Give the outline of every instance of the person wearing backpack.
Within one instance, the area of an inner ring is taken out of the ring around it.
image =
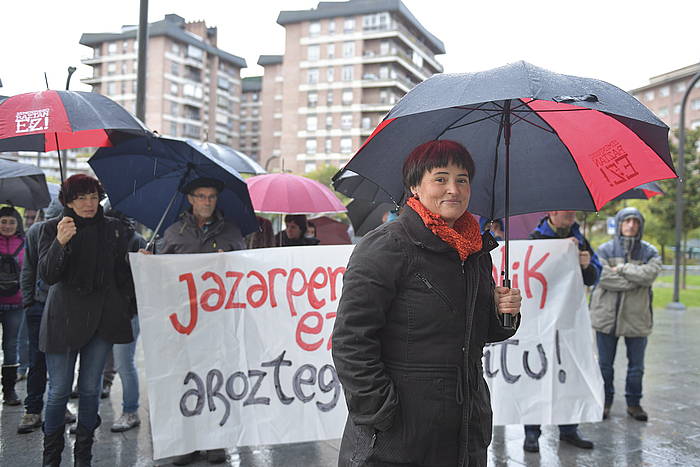
[[[3,360],[0,379],[2,387],[4,405],[14,406],[22,404],[15,390],[15,385],[17,380],[18,354],[18,335],[22,317],[22,296],[20,288],[20,275],[24,254],[24,234],[21,215],[12,207],[7,206],[0,208],[0,319],[2,323],[2,340]]]

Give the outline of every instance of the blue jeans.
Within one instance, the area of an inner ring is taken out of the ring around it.
[[[132,329],[134,337],[134,341],[128,344],[115,344],[113,348],[114,364],[116,372],[118,373],[122,383],[123,397],[123,413],[134,413],[138,411],[139,405],[139,386],[138,375],[134,360],[135,349],[140,329],[139,326],[138,316],[135,315],[131,321]]]
[[[43,397],[46,389],[47,377],[46,362],[44,353],[39,350],[39,334],[44,305],[44,303],[36,302],[25,310],[25,318],[29,343],[29,371],[27,377],[27,396],[24,402],[27,413],[36,414],[41,414],[43,407]]]
[[[577,433],[578,424],[566,424],[564,425],[559,425],[559,429],[560,435],[573,435]],[[538,437],[541,435],[541,425],[524,425],[524,430],[526,435],[533,433]]]
[[[625,392],[627,406],[639,406],[642,395],[642,382],[644,370],[644,358],[648,337],[624,337],[628,363]],[[604,381],[605,399],[605,405],[611,405],[614,397],[614,363],[618,340],[618,336],[596,332],[596,339],[601,373]]]
[[[71,392],[75,365],[78,354],[80,355],[80,365],[78,375],[79,404],[78,411],[78,424],[89,430],[94,430],[98,424],[98,411],[102,381],[102,373],[108,353],[112,348],[112,344],[95,335],[81,350],[62,353],[45,353],[49,379],[49,390],[48,399],[46,404],[44,433],[50,435],[61,429],[64,425],[64,417],[67,403]]]
[[[2,341],[3,361],[2,366],[18,366],[18,337],[20,325],[22,320],[23,312],[21,305],[0,305],[0,320],[2,324]]]

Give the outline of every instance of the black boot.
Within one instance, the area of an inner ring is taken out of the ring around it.
[[[76,438],[74,446],[74,467],[90,467],[92,464],[92,447],[94,439],[94,433],[98,426],[102,423],[98,414],[97,421],[97,425],[92,430],[88,429],[78,421],[76,432]]]
[[[0,379],[2,387],[3,397],[3,405],[16,406],[21,404],[21,402],[15,391],[15,385],[17,378],[17,366],[3,366]]]
[[[56,432],[49,434],[44,433],[43,457],[42,464],[45,467],[56,467],[60,466],[62,453],[64,446],[64,436],[65,426],[61,426]]]

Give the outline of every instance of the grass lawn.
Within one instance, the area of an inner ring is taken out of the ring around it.
[[[686,280],[686,285],[694,288],[680,289],[680,301],[687,307],[700,307],[700,276],[694,275],[687,275]],[[658,277],[657,282],[661,282],[665,286],[655,286],[653,290],[654,294],[653,306],[657,309],[663,308],[671,302],[673,294],[673,276]]]

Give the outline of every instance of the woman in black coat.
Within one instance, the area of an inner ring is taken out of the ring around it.
[[[80,354],[80,364],[78,376],[79,406],[74,458],[76,466],[90,466],[94,430],[101,424],[98,412],[102,373],[106,359],[113,345],[128,343],[133,340],[131,324],[133,309],[129,306],[134,294],[130,269],[127,261],[128,243],[131,238],[125,225],[117,219],[105,217],[99,202],[105,194],[98,180],[84,175],[73,175],[62,184],[59,198],[64,207],[63,216],[47,221],[43,226],[39,244],[39,275],[50,286],[40,328],[39,347],[45,354],[49,380],[49,390],[45,413],[43,464],[53,466],[59,465],[64,444],[64,415],[72,384],[76,359]]]
[[[515,333],[515,328],[502,327],[499,312],[513,314],[518,322],[521,298],[519,290],[494,287],[490,251],[498,245],[488,232],[482,236],[477,221],[467,211],[474,168],[472,158],[464,147],[452,141],[433,141],[415,148],[404,164],[404,182],[412,195],[397,222],[388,223],[369,233],[356,247],[349,261],[333,334],[333,359],[345,392],[349,413],[340,449],[339,466],[485,466],[487,448],[491,440],[492,416],[489,391],[482,375],[481,359],[484,343],[505,340]]]

